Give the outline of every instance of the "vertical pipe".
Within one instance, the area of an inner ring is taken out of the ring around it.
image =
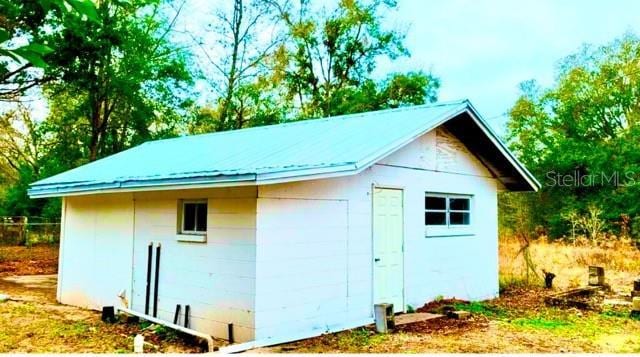
[[[175,311],[173,323],[176,324],[178,323],[179,315],[180,315],[181,305],[179,304],[176,305],[176,309]]]
[[[230,344],[234,343],[233,325],[233,323],[229,323],[228,326],[228,341]]]
[[[148,315],[149,313],[149,304],[150,296],[151,282],[152,262],[153,248],[153,244],[151,241],[148,246],[148,252],[147,269],[146,284],[145,307],[145,314]]]
[[[185,328],[189,328],[189,323],[190,323],[189,319],[190,311],[190,305],[185,305],[185,309],[184,326]]]
[[[159,242],[156,248],[156,254],[155,275],[154,300],[153,313],[152,317],[157,317],[158,304],[159,282],[159,273],[160,261],[161,245]]]

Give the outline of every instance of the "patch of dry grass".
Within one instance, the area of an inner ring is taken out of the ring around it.
[[[553,285],[560,289],[566,289],[586,285],[588,281],[588,267],[592,265],[605,267],[606,282],[616,291],[628,291],[632,289],[632,283],[640,274],[640,250],[627,241],[610,241],[603,244],[593,244],[586,242],[579,244],[568,244],[557,242],[550,242],[545,239],[539,239],[532,242],[529,249],[533,261],[537,267],[538,274],[542,275],[541,271],[545,270],[557,274]],[[526,269],[522,255],[518,253],[520,249],[519,241],[511,238],[503,237],[500,240],[500,271],[501,281],[506,285],[526,285],[525,276]],[[541,282],[530,281],[541,285]]]
[[[123,353],[132,352],[134,335],[143,334],[148,343],[145,347],[145,352],[163,352],[184,353],[201,352],[201,347],[187,336],[182,336],[160,326],[153,325],[148,328],[149,324],[120,322],[111,324],[102,322],[100,312],[92,311],[55,303],[55,284],[45,284],[35,287],[5,278],[0,280],[0,293],[9,295],[13,300],[0,302],[0,353]]]
[[[9,301],[0,304],[0,353],[29,353],[33,352],[44,353],[69,353],[104,352],[115,353],[132,352],[133,338],[136,334],[141,332],[139,324],[122,323],[106,324],[101,321],[99,313],[66,306],[42,304],[37,302]],[[187,345],[176,338],[171,341],[165,340],[152,336],[155,332],[151,330],[145,333],[147,341],[151,341],[151,345],[146,345],[146,350],[150,352],[199,352],[199,347]]]

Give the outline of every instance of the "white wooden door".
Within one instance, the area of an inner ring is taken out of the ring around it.
[[[403,300],[403,230],[403,191],[399,189],[374,188],[373,201],[373,249],[374,267],[373,271],[374,281],[374,304],[383,303],[393,303],[395,312],[404,311]]]

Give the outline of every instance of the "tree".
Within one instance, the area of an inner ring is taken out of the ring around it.
[[[215,111],[216,115],[208,130],[222,130],[237,129],[263,122],[264,118],[259,116],[259,110],[251,104],[260,107],[269,97],[259,97],[267,85],[263,78],[267,72],[269,59],[277,45],[281,43],[282,37],[276,29],[278,20],[273,14],[273,9],[263,1],[255,0],[233,0],[231,9],[222,7],[218,9],[206,37],[208,41],[193,37],[200,47],[213,71],[207,69],[210,86],[215,90],[219,97]],[[203,130],[208,126],[200,126],[198,130]]]
[[[70,126],[80,130],[74,134],[83,142],[86,156],[90,161],[121,150],[132,144],[146,140],[156,135],[174,135],[181,120],[179,111],[187,107],[185,95],[191,76],[187,68],[188,56],[184,50],[171,42],[169,35],[175,19],[181,12],[179,6],[171,19],[164,18],[164,3],[156,0],[136,0],[124,1],[106,0],[100,2],[97,9],[98,20],[88,24],[78,20],[68,22],[63,30],[48,37],[49,43],[53,43],[58,50],[48,56],[49,65],[45,73],[60,80],[47,86],[47,92],[54,108],[61,112],[50,122],[57,132],[63,132],[66,126],[79,121],[81,125]]]
[[[402,73],[394,73],[389,75],[385,80],[377,82],[371,79],[365,80],[363,84],[358,87],[348,87],[337,92],[333,99],[331,106],[335,114],[345,114],[379,110],[383,109],[394,108],[409,105],[418,105],[437,101],[437,91],[440,85],[440,81],[436,77],[421,71],[416,72]]]
[[[96,21],[96,12],[94,4],[89,0],[26,0],[18,2],[6,0],[0,0],[0,100],[15,100],[28,89],[44,83],[48,79],[40,76],[33,68],[45,68],[47,65],[45,56],[56,50],[40,40],[41,32],[58,30],[58,28],[51,29],[51,18],[56,18],[63,25],[67,20]]]
[[[524,83],[522,87],[523,93],[511,110],[508,124],[509,140],[512,147],[543,184],[543,189],[532,204],[541,214],[537,223],[549,227],[553,236],[563,236],[571,231],[570,223],[564,218],[570,214],[587,214],[591,205],[603,210],[603,217],[611,222],[618,221],[623,214],[631,217],[640,215],[640,203],[635,198],[640,192],[640,188],[637,184],[640,172],[640,130],[638,123],[640,112],[640,41],[637,37],[629,35],[608,45],[596,48],[587,45],[582,51],[567,58],[561,64],[558,79],[553,87],[543,90],[532,81]]]
[[[16,108],[0,115],[0,177],[7,181],[13,181],[18,179],[24,166],[30,167],[32,171],[38,172],[38,162],[43,150],[42,144],[42,140],[37,122],[31,116],[29,109],[19,103]]]
[[[281,63],[275,68],[281,71],[288,99],[294,101],[300,118],[329,116],[408,104],[419,104],[436,99],[435,93],[439,85],[437,79],[422,72],[414,72],[407,74],[397,74],[378,84],[370,77],[378,60],[383,57],[393,59],[410,54],[403,44],[404,35],[400,31],[384,29],[382,25],[382,13],[395,8],[396,2],[389,0],[376,0],[369,2],[357,0],[342,0],[334,10],[323,9],[319,12],[314,10],[310,1],[301,1],[297,7],[272,1],[287,27],[288,40],[281,50],[285,55],[279,56]]]

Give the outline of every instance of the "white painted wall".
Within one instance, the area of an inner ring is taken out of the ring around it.
[[[295,331],[323,332],[358,321],[370,321],[372,317],[372,186],[404,188],[404,251],[405,306],[418,307],[440,295],[476,300],[498,295],[497,221],[497,182],[468,150],[445,130],[440,128],[427,134],[358,175],[349,177],[261,186],[258,193],[257,248],[256,337],[273,338],[290,335]],[[424,214],[424,192],[456,193],[473,195],[472,236],[444,237],[425,237]],[[307,264],[292,264],[288,273],[281,276],[282,282],[289,281],[293,284],[262,285],[262,278],[282,274],[282,264],[291,256],[305,257],[315,252],[318,259],[307,259]],[[332,222],[342,222],[343,211],[336,206],[327,214],[327,203],[343,202],[347,207],[346,243],[342,238],[345,233],[326,230],[323,221],[330,217]],[[297,244],[282,244],[284,227],[299,227],[292,238]],[[261,308],[279,307],[263,314]],[[301,297],[294,306],[287,301]],[[272,293],[275,288],[280,288],[280,294]],[[322,246],[322,240],[334,246]],[[332,267],[325,275],[318,273]],[[306,239],[310,245],[298,244]],[[340,288],[346,280],[347,289]]]
[[[62,303],[95,309],[107,305],[122,306],[116,295],[125,288],[127,297],[134,310],[144,312],[148,243],[154,242],[154,264],[157,243],[161,244],[158,317],[172,322],[176,304],[182,304],[182,315],[186,304],[190,305],[190,327],[220,338],[227,338],[227,323],[234,323],[234,334],[237,341],[253,340],[254,333],[255,249],[256,187],[199,190],[146,192],[131,194],[113,194],[65,197],[59,278],[59,299]],[[177,209],[179,199],[208,199],[208,227],[206,243],[177,242]]]
[[[471,299],[484,299],[498,294],[497,222],[497,182],[466,148],[445,130],[440,128],[425,135],[356,176],[254,187],[180,190],[65,197],[58,298],[63,303],[92,308],[119,304],[116,294],[125,288],[134,310],[144,311],[147,247],[150,242],[162,244],[159,299],[159,317],[172,322],[176,304],[191,305],[191,327],[216,337],[227,338],[227,323],[233,323],[236,340],[243,341],[332,331],[372,322],[372,186],[402,188],[404,192],[404,304],[418,307],[439,295]],[[473,194],[472,236],[426,238],[424,223],[424,192]],[[180,242],[176,240],[179,199],[209,199],[207,243]]]
[[[281,333],[292,334],[309,328],[324,329],[342,325],[346,320],[346,314],[348,310],[348,271],[347,262],[348,240],[348,203],[343,200],[334,200],[259,198],[257,206],[257,219],[258,223],[256,261],[257,276],[256,293],[256,334],[258,339],[269,337],[274,328]]]
[[[168,321],[173,321],[176,304],[181,304],[184,315],[185,305],[190,305],[190,327],[220,338],[227,338],[227,323],[234,323],[234,336],[237,341],[248,341],[253,339],[254,331],[255,251],[256,187],[246,187],[206,190],[192,190],[137,193],[135,197],[135,245],[133,261],[133,310],[144,311],[147,262],[147,249],[149,242],[162,243],[161,254],[158,308],[158,317]],[[177,241],[178,203],[180,199],[208,199],[207,243]]]
[[[58,299],[61,303],[100,310],[102,306],[119,304],[118,293],[131,285],[131,263],[133,224],[133,202],[131,194],[113,194],[111,195],[66,197],[63,202],[63,223],[60,247],[60,259],[58,277]]]

